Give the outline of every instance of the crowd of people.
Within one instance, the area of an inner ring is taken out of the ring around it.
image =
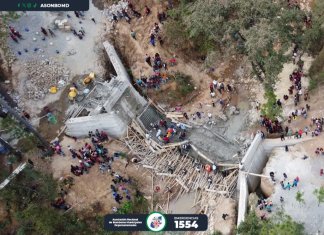
[[[291,98],[293,99],[296,109],[288,115],[287,120],[288,125],[290,124],[299,117],[308,118],[308,113],[310,110],[310,105],[305,102],[309,101],[309,92],[307,88],[302,88],[303,66],[304,64],[301,58],[300,52],[298,50],[298,46],[294,46],[292,58],[293,62],[297,63],[298,67],[289,75],[289,79],[292,85],[288,89],[288,94],[283,95],[283,103],[279,98],[273,105],[282,108],[285,102]],[[291,138],[293,135],[295,139],[296,138],[301,138],[304,132],[307,136],[310,131],[312,136],[318,136],[322,130],[323,123],[322,118],[312,118],[312,122],[310,123],[310,127],[306,126],[298,129],[294,131],[287,126],[283,129],[283,122],[278,120],[277,117],[273,120],[261,114],[260,119],[260,123],[263,128],[264,126],[268,134],[277,133],[281,134],[281,140],[285,140],[285,137]],[[261,105],[257,102],[256,109],[259,110]],[[302,99],[305,103],[305,107],[301,105]],[[310,130],[312,127],[313,131]]]
[[[162,119],[156,123],[152,123],[150,124],[151,128],[151,132],[154,131],[155,135],[156,138],[162,143],[167,144],[171,142],[172,141],[176,141],[176,140],[180,141],[184,141],[186,138],[186,128],[184,124],[180,124],[168,123],[166,120]],[[151,137],[149,133],[147,137],[147,139]]]
[[[280,180],[280,184],[282,188],[282,189],[286,190],[286,189],[290,190],[292,186],[293,187],[297,187],[300,179],[299,178],[298,176],[295,178],[294,179],[292,183],[291,183],[288,181],[286,185],[285,182],[286,181],[288,177],[287,177],[286,173],[283,173],[283,177],[285,178],[281,181]]]
[[[259,200],[258,198],[257,205],[260,211],[261,210],[265,210],[270,213],[272,212],[272,210],[273,204],[271,200],[269,199],[260,198]],[[261,217],[261,219],[263,219],[265,218],[262,218],[262,215]],[[263,215],[264,217],[265,215],[265,214]]]
[[[104,147],[104,143],[109,140],[108,134],[103,131],[99,131],[97,128],[95,131],[89,131],[88,136],[89,140],[91,140],[91,144],[87,143],[87,142],[80,148],[78,150],[69,145],[67,147],[73,159],[79,159],[79,165],[71,165],[71,173],[77,176],[83,175],[84,173],[88,173],[89,169],[97,163],[99,164],[99,171],[102,173],[110,172],[111,177],[112,176],[110,188],[113,197],[116,202],[120,205],[124,198],[131,201],[131,193],[129,187],[132,182],[130,178],[123,177],[112,169],[112,164],[115,160],[120,158],[123,154],[120,152],[114,152],[111,157],[108,154],[108,149]],[[54,208],[68,210],[70,207],[70,205],[66,203],[64,198],[67,192],[61,189],[60,197],[55,199],[51,204]],[[55,139],[51,144],[52,149],[59,155],[66,156],[62,149],[62,147],[58,139]],[[128,159],[124,169],[126,169],[130,162],[134,163],[138,163],[140,159],[133,157],[129,162]],[[114,213],[118,211],[118,207],[113,207],[112,210]],[[141,192],[137,192],[137,196]]]
[[[51,27],[46,28],[42,26],[38,29],[41,33],[41,40],[46,42],[47,38],[56,37],[56,34],[54,33],[55,29],[55,27],[49,28]],[[24,40],[23,35],[12,26],[9,26],[9,35],[14,42],[19,43],[19,40]],[[72,26],[70,28],[70,32],[81,40],[85,37],[85,31],[84,27],[80,26],[80,30]],[[74,11],[76,17],[79,18],[79,24],[81,25],[82,24],[82,20],[85,20],[85,12],[81,11]],[[21,55],[24,53],[28,53],[29,49],[25,48],[22,50],[18,50],[16,54]],[[33,52],[42,51],[42,49],[37,47],[33,48]],[[26,27],[24,29],[25,32],[30,32],[30,28]],[[96,23],[95,17],[94,19],[91,15],[90,20]],[[60,51],[56,49],[55,51],[57,55],[58,53],[59,55]],[[67,13],[67,18],[72,18],[72,16],[68,14]],[[36,35],[40,34],[36,31]],[[33,38],[34,41],[36,41],[36,38]]]
[[[153,58],[147,54],[145,56],[145,61],[153,70],[153,74],[148,77],[144,76],[141,76],[138,80],[137,78],[136,83],[139,87],[146,88],[159,88],[161,84],[166,83],[169,77],[167,72],[168,70],[168,66],[166,62],[163,62],[159,54],[160,53],[156,53]]]
[[[79,158],[79,165],[74,165],[76,166],[71,165],[71,171],[74,175],[78,176],[88,172],[88,170],[97,162],[101,171],[108,170],[109,168],[109,164],[113,161],[116,154],[112,157],[108,157],[108,149],[103,146],[103,142],[107,141],[109,140],[108,136],[105,132],[96,130],[94,135],[94,133],[90,131],[89,133],[89,137],[91,140],[92,144],[86,143],[81,149],[77,150],[68,145],[69,150],[72,155],[72,158]]]
[[[156,55],[152,56],[145,54],[145,61],[153,70],[152,74],[148,76],[142,75],[136,81],[136,85],[142,88],[154,88],[158,89],[162,83],[165,83],[169,77],[167,72],[168,70],[168,65],[172,66],[176,65],[177,61],[175,56],[168,60],[164,61],[163,62],[158,52],[154,54]],[[148,43],[154,47],[158,41],[161,47],[164,43],[162,36],[161,28],[164,22],[167,18],[165,11],[158,11],[157,16],[157,20],[154,24],[149,32],[149,37]],[[136,4],[129,0],[127,7],[120,11],[116,11],[116,13],[112,13],[112,21],[116,23],[123,19],[130,24],[131,23],[132,17],[141,18],[142,14],[136,9]],[[144,16],[146,17],[152,14],[151,9],[146,5],[144,9]],[[137,32],[131,28],[130,32],[130,36],[135,40],[137,40]]]

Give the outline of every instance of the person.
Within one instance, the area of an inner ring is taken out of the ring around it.
[[[306,104],[306,110],[309,111],[310,109],[310,105]]]
[[[162,133],[161,129],[158,129],[156,136],[158,138],[161,134]]]
[[[28,114],[24,109],[22,112],[24,117],[29,120],[30,118],[29,112]]]
[[[229,216],[227,213],[223,213],[222,216],[223,220],[226,220],[226,217]]]
[[[28,157],[28,160],[27,160],[30,165],[33,166],[34,166],[34,162],[30,159]]]
[[[41,26],[41,31],[46,37],[48,35],[46,29],[42,27]]]
[[[279,98],[277,101],[277,105],[280,107],[282,107],[282,104]]]
[[[151,10],[147,7],[149,6],[145,5],[145,13],[147,17],[151,12]]]
[[[284,141],[285,139],[283,132],[281,135],[281,141]]]
[[[288,146],[287,144],[285,147],[285,151],[288,152],[289,151]]]
[[[136,40],[136,32],[132,30],[131,29],[131,33],[130,34],[133,39]]]
[[[271,172],[269,173],[272,181],[275,181],[274,176],[274,172]]]
[[[292,187],[297,187],[298,182],[295,178],[292,185]]]
[[[145,62],[148,64],[150,64],[148,65],[152,67],[151,59],[150,55],[149,57],[147,53],[145,56]]]
[[[184,131],[180,133],[179,139],[183,141],[185,139],[186,135],[185,131]]]
[[[284,179],[285,181],[287,178],[287,174],[285,173],[283,173]]]
[[[116,24],[118,21],[118,17],[114,14],[112,14],[113,18],[113,20]]]
[[[209,186],[212,182],[212,177],[207,177],[207,181],[209,184]]]
[[[217,167],[215,163],[212,164],[212,169],[215,175],[216,175],[217,171]]]
[[[280,197],[280,202],[283,203],[284,201],[284,199],[281,195]]]
[[[155,47],[155,38],[154,34],[151,34],[150,37],[150,41],[151,45]]]
[[[282,189],[286,189],[285,188],[283,181],[280,181],[280,186],[281,184]]]
[[[125,165],[125,170],[129,164],[129,160],[128,159]]]
[[[162,47],[164,43],[164,42],[161,36],[159,35],[157,38],[161,46]]]
[[[53,31],[49,28],[48,29],[48,30],[52,37],[56,36],[55,35]]]
[[[93,16],[91,19],[96,25],[96,21]]]
[[[291,186],[289,182],[288,183],[285,187],[286,190],[288,188],[290,191]]]

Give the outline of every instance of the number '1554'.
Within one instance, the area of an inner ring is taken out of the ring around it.
[[[198,228],[198,225],[196,221],[188,221],[190,220],[185,221],[181,220],[179,221],[175,220],[174,223],[175,223],[175,227],[178,228]]]

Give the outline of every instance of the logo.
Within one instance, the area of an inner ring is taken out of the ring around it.
[[[159,232],[163,230],[165,228],[166,224],[166,219],[163,214],[162,214],[158,212],[154,212],[150,214],[149,214],[146,220],[146,224],[149,230],[155,232]]]

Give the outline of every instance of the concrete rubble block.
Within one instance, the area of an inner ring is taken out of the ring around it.
[[[30,61],[24,65],[27,72],[27,79],[24,85],[26,90],[27,98],[36,100],[45,98],[45,96],[48,92],[48,89],[52,86],[56,86],[60,80],[68,81],[69,76],[70,72],[64,69],[62,65],[57,62],[53,60],[36,60],[34,61]]]

